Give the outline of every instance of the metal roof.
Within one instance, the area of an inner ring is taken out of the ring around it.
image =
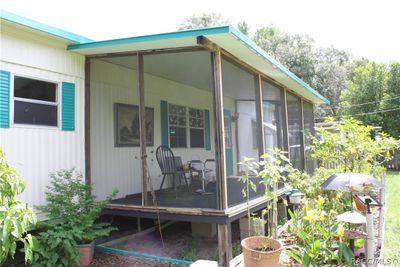
[[[27,18],[23,17],[17,15],[4,10],[0,10],[0,19],[26,27],[35,30],[66,40],[71,41],[74,43],[81,43],[90,42],[94,40],[69,32],[47,25]]]
[[[268,76],[314,103],[324,103],[329,104],[329,100],[327,99],[269,55],[267,53],[239,31],[231,26],[221,26],[217,27],[195,29],[165,33],[101,41],[76,44],[68,46],[68,50],[74,51],[86,55],[91,55],[132,51],[136,51],[158,49],[181,48],[193,46],[197,46],[197,36],[204,36],[239,59]]]
[[[207,38],[242,61],[297,93],[314,103],[331,103],[327,99],[269,55],[246,36],[236,29],[230,26],[225,26],[197,29],[133,37],[100,41],[94,41],[84,37],[13,14],[0,9],[0,18],[7,21],[60,38],[68,40],[72,42],[67,49],[84,55],[89,55],[135,51],[158,49],[179,48],[198,46],[197,37],[202,36]]]

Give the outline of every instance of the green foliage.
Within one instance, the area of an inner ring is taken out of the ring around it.
[[[204,13],[200,15],[193,15],[188,17],[181,23],[179,29],[177,30],[195,29],[209,27],[228,25],[230,24],[229,20],[224,19],[220,14],[214,13]]]
[[[80,254],[76,247],[77,244],[89,243],[97,238],[108,235],[114,228],[105,223],[97,223],[95,222],[98,217],[107,204],[116,193],[116,189],[105,201],[95,202],[95,196],[91,195],[92,186],[84,183],[83,175],[73,170],[63,170],[50,175],[52,179],[51,185],[47,187],[46,198],[48,204],[37,208],[46,213],[49,221],[38,224],[44,231],[39,234],[38,239],[40,246],[36,251],[34,258],[35,262],[35,266],[67,266],[76,265],[79,260]]]
[[[366,124],[382,127],[383,131],[396,138],[400,137],[400,113],[398,109],[400,106],[400,62],[393,62],[389,65],[372,62],[368,64],[362,64],[355,69],[351,78],[348,82],[348,89],[342,92],[341,99],[341,104],[342,113],[346,115],[355,116]]]
[[[289,211],[293,223],[288,228],[288,232],[297,236],[298,243],[287,250],[288,255],[304,266],[329,266],[334,262],[342,263],[343,259],[348,266],[352,266],[353,253],[349,249],[341,240],[343,233],[343,226],[338,223],[336,219],[337,212],[334,210],[326,211],[325,204],[326,200],[320,196],[314,199],[303,198],[301,208],[293,212]],[[335,254],[335,247],[339,248]]]
[[[360,121],[350,118],[345,118],[342,122],[336,121],[332,118],[327,118],[325,122],[330,127],[317,129],[317,137],[312,137],[312,144],[310,148],[312,158],[318,161],[319,165],[327,168],[334,169],[336,173],[345,172],[354,172],[370,174],[373,172],[377,175],[377,170],[382,170],[382,164],[391,159],[393,150],[399,147],[399,141],[392,138],[383,133],[379,133],[379,138],[373,139],[373,127],[364,125]]]
[[[36,217],[33,211],[27,207],[25,203],[17,199],[17,195],[22,194],[26,187],[25,183],[12,166],[8,165],[1,149],[0,150],[0,265],[5,262],[10,255],[13,259],[17,246],[17,242],[22,242],[24,246],[25,258],[25,262],[28,263],[32,261],[32,250],[37,247],[37,243],[36,238],[27,233],[28,229],[36,223]]]
[[[195,239],[192,239],[183,250],[181,257],[184,260],[188,261],[192,261],[193,262],[197,260],[197,243]]]
[[[266,189],[265,194],[272,199],[272,217],[269,234],[275,238],[276,238],[277,219],[277,205],[278,197],[277,193],[278,189],[278,182],[287,180],[285,175],[295,170],[294,169],[285,155],[285,152],[277,148],[274,148],[269,155],[268,153],[261,155],[261,162],[253,158],[244,158],[239,164],[245,166],[246,174],[240,177],[240,181],[246,184],[243,193],[248,203],[249,189],[256,191],[256,187],[250,178],[256,176],[262,178],[261,183],[265,185]],[[251,216],[248,213],[249,221],[249,230],[250,228],[250,220]],[[267,207],[271,209],[271,206]]]

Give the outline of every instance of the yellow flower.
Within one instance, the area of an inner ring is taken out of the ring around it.
[[[343,237],[344,235],[344,231],[345,233],[344,228],[343,224],[339,224],[337,233],[339,237]]]
[[[327,213],[324,211],[323,210],[320,214],[319,220],[320,219],[322,221],[324,221],[326,218]]]
[[[317,202],[319,206],[322,206],[324,204],[325,200],[322,196],[319,195],[318,197],[318,201]]]
[[[308,204],[308,199],[305,197],[304,196],[301,200],[301,203],[305,205],[306,207]]]
[[[317,220],[318,219],[317,212],[315,209],[313,209],[309,211],[308,210],[306,216],[303,218],[306,220],[312,222]]]

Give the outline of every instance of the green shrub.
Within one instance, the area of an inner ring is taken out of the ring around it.
[[[36,245],[36,239],[27,232],[29,228],[36,223],[36,217],[33,211],[23,202],[17,199],[16,196],[22,193],[26,187],[25,183],[12,166],[8,165],[1,149],[0,150],[0,267],[10,255],[13,259],[17,246],[17,242],[22,242],[24,246],[25,256],[25,262],[28,263],[32,260],[32,249],[34,249]]]
[[[34,256],[35,265],[40,266],[72,266],[77,265],[81,254],[75,245],[82,244],[89,243],[97,238],[108,235],[114,228],[105,223],[96,223],[96,219],[99,217],[101,212],[116,193],[116,189],[105,201],[95,202],[95,196],[91,195],[92,186],[84,182],[82,174],[73,170],[63,170],[50,175],[52,179],[51,183],[46,194],[47,205],[37,208],[46,213],[49,220],[38,225],[44,231],[39,234],[38,239],[40,245]]]

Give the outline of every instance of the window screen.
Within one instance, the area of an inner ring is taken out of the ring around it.
[[[49,82],[15,76],[14,79],[14,123],[19,124],[27,124],[49,126],[58,126],[58,111],[57,88],[57,84]]]
[[[170,146],[173,147],[185,147],[187,146],[186,127],[186,107],[182,106],[175,105],[169,104],[169,124]]]
[[[204,111],[199,109],[195,109],[189,108],[189,116],[190,138],[190,147],[195,148],[200,148],[204,147]]]
[[[287,94],[288,123],[289,145],[289,152],[290,160],[293,166],[298,169],[303,170],[303,165],[304,155],[302,149],[302,134],[301,129],[302,131],[301,120],[301,109],[300,102],[299,98],[291,94]]]
[[[57,84],[43,81],[37,80],[21,77],[15,77],[14,82],[14,97],[29,99],[44,101],[52,102],[56,102],[56,92]]]

